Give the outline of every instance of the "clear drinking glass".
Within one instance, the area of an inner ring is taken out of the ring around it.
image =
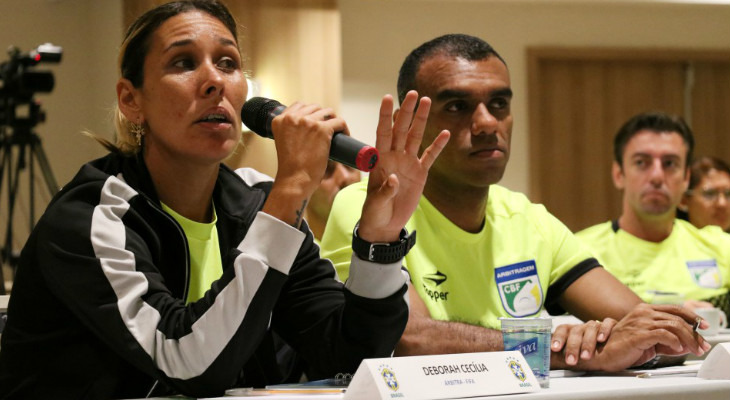
[[[548,317],[536,317],[534,318],[500,318],[504,347],[505,351],[516,350],[522,353],[542,388],[549,388],[550,361],[551,355],[550,344],[552,319]]]

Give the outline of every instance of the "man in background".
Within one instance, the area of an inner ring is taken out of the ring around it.
[[[666,292],[677,293],[684,301],[684,306],[690,308],[718,306],[729,313],[728,289],[730,285],[730,236],[717,226],[709,226],[699,229],[686,221],[676,218],[676,210],[689,184],[691,159],[694,146],[694,138],[690,128],[680,117],[663,113],[642,113],[631,118],[620,128],[614,139],[614,161],[612,167],[612,175],[615,186],[623,192],[622,213],[618,219],[591,226],[576,235],[587,244],[605,267],[646,302],[659,302],[656,295]]]

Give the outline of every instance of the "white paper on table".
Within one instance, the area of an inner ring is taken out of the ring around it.
[[[702,364],[702,360],[694,360],[692,361],[686,361],[683,365],[666,367],[651,369],[631,369],[615,372],[591,372],[590,375],[595,376],[634,376],[643,378],[662,377],[692,376],[696,376]]]

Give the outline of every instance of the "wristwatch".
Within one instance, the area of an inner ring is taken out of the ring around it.
[[[393,263],[402,259],[416,243],[416,230],[409,234],[405,227],[401,230],[398,241],[387,243],[371,243],[364,240],[358,236],[358,232],[359,222],[357,223],[353,231],[352,248],[355,254],[361,259],[372,262],[383,264],[388,264]]]

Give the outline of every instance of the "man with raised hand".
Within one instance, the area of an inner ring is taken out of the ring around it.
[[[710,346],[692,332],[695,314],[677,307],[645,305],[636,295],[605,271],[567,228],[541,206],[533,204],[523,195],[496,185],[503,175],[509,156],[512,122],[510,106],[513,95],[507,65],[493,48],[481,39],[466,35],[445,35],[423,44],[409,55],[401,68],[398,84],[399,100],[411,89],[433,100],[423,138],[433,138],[443,130],[451,131],[451,139],[431,168],[418,207],[406,226],[411,231],[418,230],[418,244],[406,257],[404,263],[411,276],[409,322],[395,353],[402,355],[494,351],[503,349],[498,317],[536,317],[544,307],[553,314],[568,312],[589,323],[559,327],[552,337],[552,368],[619,370],[651,360],[657,353],[680,354],[690,352],[701,354]],[[351,253],[352,224],[359,218],[359,209],[366,196],[367,182],[345,188],[336,198],[322,242],[323,255],[334,261],[341,279],[347,279]],[[355,256],[366,259],[370,255],[356,247]]]

